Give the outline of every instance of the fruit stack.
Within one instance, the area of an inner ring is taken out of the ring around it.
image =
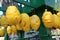
[[[56,28],[60,29],[60,12],[56,13],[58,14],[53,14],[49,11],[45,11],[43,14],[42,19],[43,23],[46,28]]]
[[[6,15],[4,15],[0,18],[1,20],[0,21],[1,26],[3,26],[4,28],[6,28],[7,32],[9,36],[13,33],[15,34],[17,34],[17,30],[21,30],[26,32],[30,32],[31,29],[37,31],[39,28],[40,27],[40,18],[36,15],[29,16],[27,13],[23,13],[22,14],[19,11],[16,6],[9,6],[6,11]],[[3,29],[0,29],[0,30],[2,30],[2,31],[0,31],[0,34],[3,34],[2,36],[4,35],[3,33],[5,33]],[[0,35],[1,36],[1,35]]]

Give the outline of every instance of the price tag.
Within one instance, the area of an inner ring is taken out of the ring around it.
[[[56,38],[54,39],[59,40],[60,36],[52,36],[52,38]]]
[[[24,38],[28,38],[33,37],[39,34],[39,31],[37,31],[31,30],[30,33],[25,32],[24,34]]]

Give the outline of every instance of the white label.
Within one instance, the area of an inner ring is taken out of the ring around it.
[[[0,37],[0,40],[4,40],[4,37]]]
[[[54,39],[59,40],[60,36],[52,36],[52,38],[56,38]]]

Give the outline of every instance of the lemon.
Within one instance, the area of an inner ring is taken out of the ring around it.
[[[53,23],[53,16],[51,12],[49,11],[45,11],[43,14],[42,19],[43,23],[46,28],[52,28],[54,24]]]
[[[26,13],[22,13],[21,16],[21,21],[20,25],[21,25],[23,31],[28,32],[30,32],[30,18],[28,14]]]
[[[13,25],[18,24],[21,18],[20,15],[20,13],[16,6],[9,6],[6,11],[6,15],[7,19],[11,25]]]
[[[7,32],[9,36],[10,35],[12,34],[12,29],[9,25],[7,28]]]
[[[31,27],[32,29],[36,31],[39,29],[41,22],[40,24],[40,19],[37,15],[33,15],[30,17]]]

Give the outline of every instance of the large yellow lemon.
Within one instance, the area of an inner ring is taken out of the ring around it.
[[[40,24],[40,19],[37,15],[33,15],[30,17],[31,27],[32,29],[36,31],[39,29],[41,22]]]
[[[23,30],[23,31],[30,32],[30,18],[28,14],[24,13],[22,13],[21,16],[21,23],[20,24]]]
[[[20,18],[20,13],[16,6],[9,6],[6,11],[6,16],[8,20],[11,25],[14,25],[19,23],[21,16]]]
[[[43,23],[46,28],[52,28],[53,26],[53,16],[51,12],[49,11],[45,11],[43,14],[42,19]]]

